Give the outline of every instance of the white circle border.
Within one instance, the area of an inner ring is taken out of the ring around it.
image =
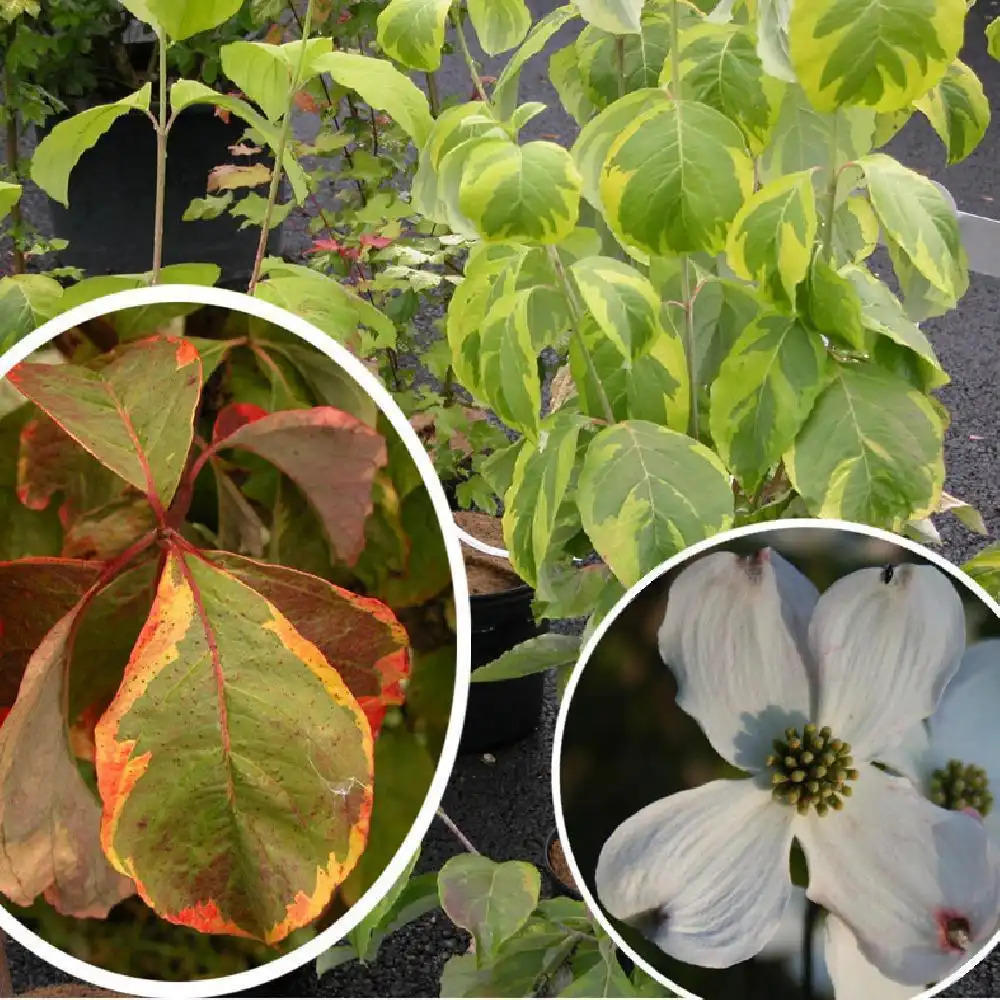
[[[791,518],[749,525],[724,531],[688,547],[649,572],[625,593],[602,620],[584,645],[561,698],[554,732],[551,771],[552,793],[556,827],[566,859],[583,900],[591,914],[626,955],[656,981],[686,1000],[715,1000],[700,997],[668,979],[630,947],[612,925],[587,885],[572,850],[563,813],[559,764],[568,713],[573,696],[593,652],[619,616],[644,589],[675,567],[702,553],[734,540],[785,529],[838,530],[879,539],[920,555],[969,589],[1000,619],[1000,604],[958,567],[940,555],[912,540],[882,529],[838,519]],[[944,996],[941,992],[966,975],[989,955],[1000,942],[1000,929],[972,958],[932,988],[914,995],[909,1000],[923,1000]]]
[[[451,571],[456,627],[456,673],[449,724],[430,787],[416,819],[387,867],[356,903],[330,927],[295,950],[245,972],[210,979],[179,982],[143,979],[110,972],[63,952],[20,923],[0,902],[0,928],[25,948],[68,975],[107,990],[140,997],[205,998],[256,988],[302,967],[343,939],[385,896],[418,849],[437,813],[457,757],[471,678],[471,613],[464,563],[449,504],[431,460],[412,427],[379,379],[342,345],[310,323],[280,307],[242,293],[213,287],[179,284],[167,284],[114,293],[77,306],[40,326],[0,356],[0,379],[17,364],[61,334],[82,323],[123,309],[160,304],[180,303],[216,306],[256,317],[294,333],[330,358],[364,389],[396,429],[430,494],[441,529]]]

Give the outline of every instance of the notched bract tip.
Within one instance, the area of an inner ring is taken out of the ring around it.
[[[748,578],[753,583],[759,583],[763,578],[764,567],[771,562],[772,548],[762,548],[748,555],[736,557],[738,564],[742,567]]]
[[[655,940],[666,928],[669,922],[669,914],[665,907],[657,906],[622,919],[621,922],[637,931],[647,938]]]

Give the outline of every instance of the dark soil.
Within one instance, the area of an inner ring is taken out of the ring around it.
[[[559,837],[554,837],[549,845],[547,860],[554,875],[568,888],[579,895],[579,890],[567,861]]]
[[[524,586],[524,582],[512,570],[509,562],[503,558],[478,551],[463,542],[463,557],[467,574],[470,595],[483,595],[503,592]],[[455,517],[456,523],[471,536],[491,546],[501,548],[505,547],[501,519],[478,512],[456,512]]]

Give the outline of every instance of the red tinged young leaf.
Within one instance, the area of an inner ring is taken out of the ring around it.
[[[60,619],[43,639],[28,663],[17,700],[0,730],[0,843],[0,891],[17,905],[28,906],[41,894],[60,912],[79,917],[104,917],[115,904],[135,891],[130,881],[114,871],[103,854],[99,838],[101,806],[81,776],[69,746],[63,712],[66,680],[75,624],[83,606],[82,600]]]
[[[213,427],[213,443],[217,443],[234,433],[246,424],[252,423],[268,415],[268,411],[258,405],[250,403],[233,403],[224,407],[219,413]]]
[[[196,349],[182,338],[158,336],[121,347],[112,361],[99,371],[71,365],[22,363],[14,367],[7,377],[11,383],[43,410],[90,453],[129,484],[150,496],[155,504],[168,507],[184,469],[193,436],[193,421],[202,386],[201,362]]]
[[[101,570],[100,565],[72,560],[45,557],[0,563],[0,619],[3,623],[3,631],[0,637],[0,705],[13,705],[26,667],[33,654],[51,628],[73,608],[97,581]]]
[[[388,606],[377,600],[360,596],[307,573],[223,552],[204,553],[212,564],[230,573],[272,603],[306,640],[314,644],[341,676],[366,713],[376,736],[387,707],[401,705],[405,699],[405,683],[410,673],[409,642],[406,631]]]
[[[228,573],[212,566],[198,555],[169,549],[154,604],[130,659],[121,687],[96,728],[97,776],[104,808],[100,834],[106,855],[118,870],[132,877],[142,898],[165,920],[207,932],[246,936],[274,944],[317,917],[357,862],[366,843],[372,802],[373,742],[367,719],[341,677],[275,606]]]
[[[306,410],[284,411],[267,415],[241,426],[233,433],[215,442],[213,450],[224,447],[244,449],[273,464],[299,487],[320,518],[336,557],[348,565],[354,565],[365,547],[365,524],[373,509],[373,481],[377,471],[387,464],[387,450],[384,438],[358,419],[333,407],[321,406]]]

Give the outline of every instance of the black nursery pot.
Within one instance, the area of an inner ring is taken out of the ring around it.
[[[540,721],[544,701],[545,673],[536,673],[516,679],[471,684],[460,750],[464,753],[482,753],[509,745],[527,736],[536,729]],[[471,664],[473,670],[494,660],[520,643],[548,631],[546,627],[535,623],[530,609],[535,591],[525,585],[493,594],[475,595],[470,597],[472,633]]]
[[[120,117],[97,143],[80,158],[69,179],[69,208],[50,200],[51,218],[56,235],[69,241],[69,246],[59,254],[62,265],[80,268],[89,276],[149,271],[152,262],[156,183],[156,136],[148,117],[135,111]],[[259,240],[259,228],[238,229],[243,220],[224,214],[214,220],[183,222],[181,217],[193,199],[206,197],[208,175],[214,167],[229,163],[248,165],[259,162],[273,162],[260,153],[257,157],[234,157],[228,149],[240,141],[247,126],[234,116],[228,124],[217,116],[210,105],[195,105],[179,113],[168,135],[163,247],[163,264],[214,263],[222,269],[221,286],[241,289],[249,279]],[[280,227],[272,231],[268,247],[270,254],[281,253]],[[236,201],[246,192],[242,189],[234,193]]]

